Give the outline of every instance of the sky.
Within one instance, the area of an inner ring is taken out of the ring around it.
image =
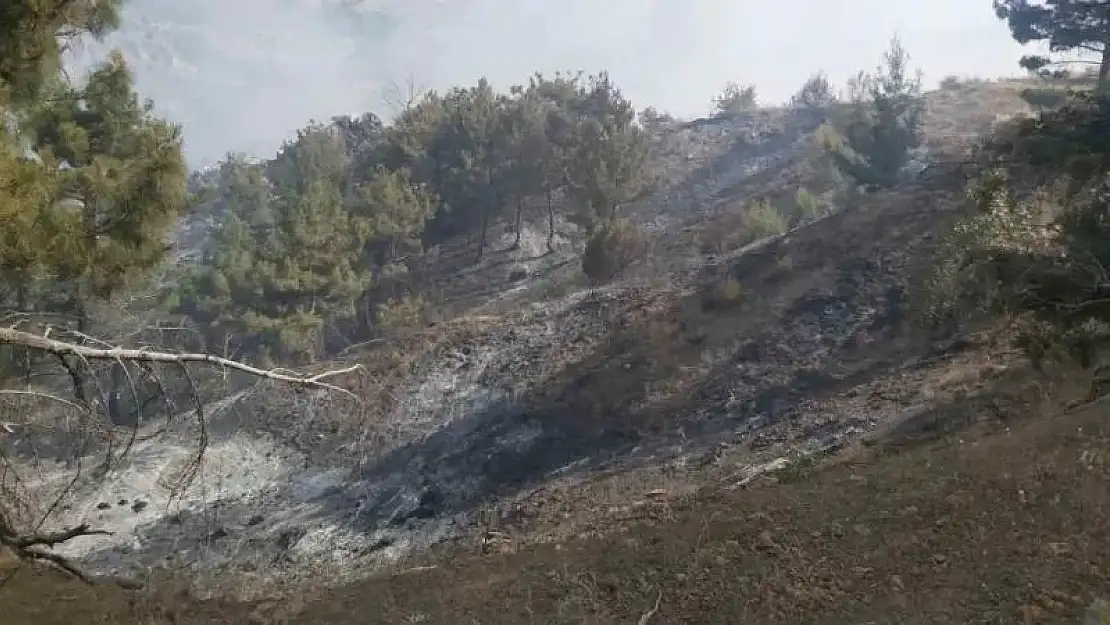
[[[706,115],[711,99],[729,81],[755,85],[762,103],[783,102],[811,75],[821,69],[839,86],[861,69],[873,70],[896,33],[930,85],[949,75],[994,77],[1022,73],[1016,62],[1023,53],[985,0],[560,0],[361,0],[375,11],[360,18],[320,8],[325,4],[352,0],[192,0],[186,12],[178,0],[129,0],[122,29],[108,44],[121,46],[133,62],[140,92],[153,100],[168,117],[184,125],[189,160],[195,165],[210,163],[232,150],[266,157],[308,119],[371,110],[389,117],[383,98],[392,82],[442,89],[488,77],[498,88],[521,82],[536,70],[607,70],[638,109],[649,105],[682,117]]]

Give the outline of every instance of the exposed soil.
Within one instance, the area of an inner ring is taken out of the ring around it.
[[[478,546],[446,556],[433,566],[372,579],[318,596],[252,605],[201,603],[182,595],[133,594],[110,584],[88,587],[49,571],[22,569],[0,589],[5,622],[28,624],[280,622],[312,624],[429,623],[634,623],[662,597],[650,623],[1075,623],[1087,603],[1110,590],[1110,422],[1107,407],[1097,406],[960,440],[894,447],[881,445],[840,455],[826,467],[793,467],[736,490],[711,487],[667,503],[647,503],[640,519],[603,536],[523,548],[513,553],[482,555]]]

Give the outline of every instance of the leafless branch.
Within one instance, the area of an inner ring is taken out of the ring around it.
[[[32,390],[8,389],[0,389],[0,395],[12,395],[32,397],[56,402],[79,411],[87,411],[87,407],[73,401],[58,396],[53,394]]]
[[[141,349],[109,348],[93,348],[69,342],[59,341],[12,328],[0,328],[0,343],[53,354],[62,358],[71,355],[88,360],[107,360],[175,364],[202,363],[237,371],[260,378],[283,382],[299,386],[319,388],[347,395],[358,401],[358,396],[343,388],[323,381],[330,378],[361,371],[361,365],[328,371],[312,376],[301,376],[262,369],[237,361],[205,353],[174,353]]]
[[[651,618],[656,614],[660,606],[662,597],[662,591],[660,591],[657,597],[657,599],[652,609],[645,612],[638,621],[638,625],[646,625]]]
[[[426,87],[417,83],[414,75],[410,73],[407,78],[404,85],[400,84],[395,80],[389,79],[383,90],[381,99],[391,113],[396,116],[400,116],[413,108],[428,91]]]
[[[92,529],[88,524],[81,524],[61,531],[41,533],[18,533],[4,514],[0,510],[0,545],[9,548],[17,558],[26,561],[43,561],[67,572],[84,581],[89,582],[89,577],[65,557],[47,550],[57,545],[81,536],[110,535],[108,531]]]

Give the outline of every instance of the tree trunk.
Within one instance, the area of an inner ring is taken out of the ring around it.
[[[554,253],[555,221],[553,198],[552,190],[549,187],[545,192],[549,225],[549,235],[547,241],[547,248],[549,253]]]
[[[515,250],[520,249],[521,239],[522,213],[523,213],[523,199],[519,196],[515,198],[516,208],[514,228],[515,232],[515,239],[510,249]]]
[[[1104,44],[1099,70],[1097,88],[1099,95],[1105,95],[1110,87],[1110,40]]]
[[[360,339],[369,335],[372,327],[373,319],[373,312],[371,303],[372,299],[369,286],[360,295],[356,304]]]
[[[123,363],[119,362],[113,364],[110,379],[110,388],[107,399],[108,403],[107,409],[110,421],[115,425],[134,425],[129,420],[125,420],[123,413],[123,405],[122,398],[124,378]]]
[[[484,257],[487,236],[489,208],[488,204],[483,203],[481,210],[480,233],[476,261],[480,262]]]

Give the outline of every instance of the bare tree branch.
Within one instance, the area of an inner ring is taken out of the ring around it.
[[[657,613],[661,603],[662,597],[662,591],[659,591],[656,602],[652,608],[642,614],[638,622],[638,625],[646,625],[653,616]]]
[[[300,376],[262,369],[237,361],[209,354],[199,353],[178,353],[154,351],[144,349],[106,348],[94,348],[48,338],[12,328],[0,328],[0,343],[39,351],[63,357],[70,355],[89,360],[108,360],[156,363],[184,364],[195,362],[208,364],[245,373],[256,377],[278,381],[300,386],[319,388],[341,393],[358,400],[357,396],[344,388],[325,382],[326,379],[363,370],[361,365],[328,371],[312,376]]]
[[[388,80],[381,97],[388,110],[397,117],[411,110],[428,91],[427,87],[417,83],[415,76],[410,72],[403,86],[392,78]]]

